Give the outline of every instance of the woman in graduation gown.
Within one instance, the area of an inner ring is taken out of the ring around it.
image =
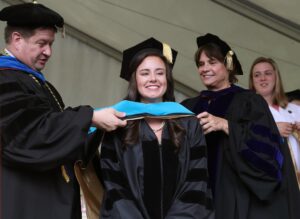
[[[202,83],[206,86],[207,90],[200,92],[199,96],[183,101],[184,106],[196,113],[205,134],[208,148],[208,165],[210,180],[210,185],[212,189],[216,216],[217,219],[267,219],[298,218],[290,202],[287,186],[289,174],[285,170],[291,166],[291,159],[279,134],[271,114],[266,103],[263,98],[251,91],[242,88],[233,84],[237,81],[236,74],[242,74],[242,69],[236,55],[226,42],[222,40],[217,36],[208,33],[197,38],[198,49],[195,55],[195,60]]]
[[[107,134],[103,141],[101,149],[101,161],[102,177],[106,191],[101,211],[101,218],[143,218],[147,219],[178,218],[212,218],[214,213],[210,210],[212,201],[210,191],[207,187],[208,175],[206,160],[206,145],[202,130],[196,118],[183,116],[175,117],[178,112],[174,112],[170,109],[171,118],[161,117],[145,117],[141,119],[129,121],[127,127]],[[127,100],[144,103],[147,107],[157,103],[168,101],[174,101],[173,82],[171,71],[177,52],[166,45],[152,38],[151,38],[124,51],[122,64],[121,77],[129,81]]]

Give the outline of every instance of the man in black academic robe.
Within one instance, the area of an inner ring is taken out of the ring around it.
[[[79,159],[87,162],[88,157],[92,157],[99,143],[100,130],[88,136],[89,129],[92,124],[98,128],[108,131],[113,130],[119,126],[123,126],[127,123],[117,118],[122,115],[112,109],[107,109],[95,112],[90,106],[83,106],[65,109],[63,102],[59,94],[40,72],[44,67],[51,55],[51,48],[56,31],[56,27],[62,28],[64,23],[63,19],[59,14],[40,4],[27,3],[4,8],[0,12],[0,20],[7,21],[7,26],[5,30],[6,38],[6,47],[0,57],[0,112],[1,158],[1,219],[81,219],[80,193],[78,184],[74,175],[73,164]]]

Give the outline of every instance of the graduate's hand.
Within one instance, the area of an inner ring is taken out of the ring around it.
[[[92,119],[92,124],[98,128],[99,128],[106,131],[112,131],[118,128],[118,127],[122,127],[126,126],[127,122],[128,121],[122,120],[120,119],[124,117],[125,117],[125,113],[119,112],[115,110],[112,108],[105,108],[105,109],[94,111]]]
[[[228,125],[228,121],[220,117],[212,116],[214,115],[207,113],[209,112],[205,112],[198,114],[197,117],[199,120],[200,124],[202,127],[204,131],[204,134],[207,134],[213,131],[224,131],[227,135],[229,134]]]
[[[280,133],[281,136],[283,137],[287,137],[292,133],[293,129],[293,124],[288,122],[276,122],[276,124]]]

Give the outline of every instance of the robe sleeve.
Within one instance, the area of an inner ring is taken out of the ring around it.
[[[1,72],[0,77],[0,124],[1,138],[2,160],[3,165],[33,171],[44,171],[59,167],[63,163],[76,160],[80,151],[84,150],[88,136],[88,130],[90,126],[93,110],[90,106],[85,106],[74,108],[69,108],[61,112],[54,108],[45,92],[40,85],[24,74],[19,72]]]
[[[190,118],[188,127],[186,128],[187,132],[185,150],[188,150],[187,153],[181,153],[180,158],[181,162],[186,162],[183,166],[187,167],[181,171],[186,172],[182,178],[180,183],[178,192],[174,201],[166,217],[168,219],[186,219],[195,218],[199,219],[208,218],[213,218],[214,214],[212,208],[212,196],[211,191],[208,187],[208,180],[207,157],[207,151],[205,139],[201,126],[196,118]]]
[[[249,92],[245,92],[235,97],[227,112],[227,116],[229,127],[229,143],[223,145],[227,159],[242,181],[260,200],[269,200],[281,184],[282,176],[282,172],[283,156],[280,150],[281,145],[283,141],[279,134],[277,127],[270,112],[266,102],[261,96]]]
[[[119,142],[115,144],[115,139],[113,133],[106,133],[106,136],[102,144],[101,151],[101,173],[104,184],[106,190],[103,203],[101,207],[101,218],[103,219],[108,218],[121,219],[129,219],[133,218],[138,219],[146,218],[142,214],[133,196],[130,190],[128,182],[120,166],[121,161],[118,158],[117,151],[115,147],[121,147]]]

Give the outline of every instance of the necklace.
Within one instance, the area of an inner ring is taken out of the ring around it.
[[[155,129],[153,129],[151,128],[154,133],[155,133],[163,129],[164,125],[165,125],[165,121],[163,121],[160,126],[159,128]]]

